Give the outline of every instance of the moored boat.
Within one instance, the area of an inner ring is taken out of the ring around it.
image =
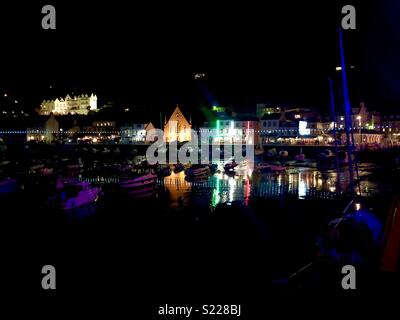
[[[293,158],[298,162],[305,162],[306,157],[304,153],[303,154],[302,150],[301,148],[299,154],[298,154]]]
[[[160,177],[166,177],[170,175],[171,175],[171,170],[169,166],[163,168],[161,168],[157,170],[157,176]]]
[[[209,164],[209,166],[211,173],[213,173],[217,172],[218,168],[218,165],[216,164]]]
[[[289,155],[288,151],[284,150],[283,150],[279,152],[279,156],[282,158],[287,158]]]
[[[157,175],[152,173],[148,173],[146,174],[138,175],[138,176],[130,178],[125,179],[120,182],[120,187],[123,189],[133,189],[146,187],[157,184],[156,183],[157,177]]]
[[[197,165],[193,165],[189,168],[185,170],[185,175],[190,176],[202,176],[209,175],[210,171],[210,167],[207,165],[195,164]]]
[[[227,162],[224,166],[224,170],[227,171],[233,171],[235,168],[236,167],[239,165],[235,160],[232,160],[232,162],[228,163]]]
[[[183,164],[181,163],[178,163],[174,164],[174,173],[178,173],[184,170],[185,168]]]
[[[335,155],[330,149],[326,149],[317,156],[317,163],[322,164],[330,163],[334,161],[335,159]]]
[[[262,173],[277,172],[285,172],[287,168],[285,166],[275,165],[264,163],[260,163],[255,167],[256,172]]]
[[[65,184],[61,196],[61,208],[64,210],[69,210],[97,201],[98,198],[101,192],[101,189],[97,187],[92,187],[90,183],[86,182],[77,182],[79,183]]]

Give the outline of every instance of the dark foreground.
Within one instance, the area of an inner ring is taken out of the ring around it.
[[[3,274],[6,285],[29,296],[40,296],[46,301],[60,301],[67,300],[69,304],[81,303],[94,298],[97,302],[116,298],[122,303],[129,303],[135,314],[141,312],[149,319],[157,319],[157,306],[167,304],[243,304],[247,315],[244,319],[256,314],[265,314],[277,308],[283,312],[294,311],[286,306],[297,305],[302,301],[311,307],[333,296],[359,300],[383,294],[397,288],[398,280],[393,276],[387,277],[378,271],[378,266],[372,264],[357,274],[357,289],[351,292],[341,289],[341,270],[316,261],[317,246],[316,241],[323,225],[338,215],[339,209],[345,207],[347,199],[325,200],[300,200],[296,199],[254,200],[247,207],[240,204],[221,205],[212,211],[198,210],[194,207],[172,210],[167,209],[162,198],[138,201],[119,196],[107,197],[97,205],[95,214],[74,220],[74,212],[66,213],[46,208],[32,196],[19,193],[2,200],[3,243],[7,243],[6,254],[6,270]],[[57,292],[44,292],[41,287],[41,267],[47,264],[55,265],[57,272]],[[390,200],[384,197],[373,199],[376,213],[383,219]],[[313,264],[303,272],[289,280],[289,276],[309,263]]]

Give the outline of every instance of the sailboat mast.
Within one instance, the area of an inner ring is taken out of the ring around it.
[[[330,91],[330,100],[331,112],[333,127],[333,131],[335,150],[336,169],[337,171],[337,178],[339,181],[339,158],[337,140],[337,135],[336,120],[337,122],[335,111],[335,103],[334,96],[332,79],[330,78],[327,80],[329,81]]]
[[[343,94],[345,109],[345,120],[346,132],[347,148],[349,169],[350,179],[350,188],[351,192],[354,192],[354,184],[353,165],[353,161],[352,157],[353,151],[353,146],[351,140],[350,129],[352,125],[351,114],[351,109],[349,95],[346,68],[344,52],[343,43],[342,32],[339,27],[339,38],[341,61],[341,70],[342,78]]]

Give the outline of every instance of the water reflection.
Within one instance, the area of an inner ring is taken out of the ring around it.
[[[169,196],[171,207],[176,207],[183,204],[187,204],[213,208],[220,203],[230,203],[239,201],[245,205],[248,205],[250,199],[259,197],[266,198],[275,198],[283,196],[288,196],[302,199],[308,196],[324,198],[333,198],[346,190],[349,182],[349,175],[346,169],[340,171],[339,177],[335,170],[327,171],[319,171],[314,168],[288,168],[287,172],[279,173],[258,174],[247,168],[240,168],[235,176],[230,176],[221,171],[203,180],[196,180],[189,182],[185,180],[185,176],[183,172],[166,177],[162,183],[162,187],[166,190]],[[360,188],[365,195],[376,187],[367,180],[361,182]],[[360,172],[361,177],[364,173]]]

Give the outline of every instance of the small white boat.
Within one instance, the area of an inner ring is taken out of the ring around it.
[[[248,161],[246,160],[242,160],[244,161],[240,162],[239,166],[240,168],[244,168],[248,166]]]
[[[93,187],[87,182],[80,182],[73,184],[68,184],[64,185],[64,188],[61,195],[62,199],[62,203],[61,208],[64,210],[69,210],[97,201],[100,193],[101,193],[101,189],[97,187]]]
[[[0,166],[5,166],[11,163],[11,161],[3,160],[5,161],[0,162]]]
[[[157,177],[157,175],[152,173],[147,173],[149,174],[144,174],[133,178],[122,180],[120,183],[120,187],[124,189],[129,189],[142,188],[157,184],[156,183]]]
[[[30,167],[30,171],[33,173],[35,173],[39,171],[44,168],[44,164],[38,164]]]

